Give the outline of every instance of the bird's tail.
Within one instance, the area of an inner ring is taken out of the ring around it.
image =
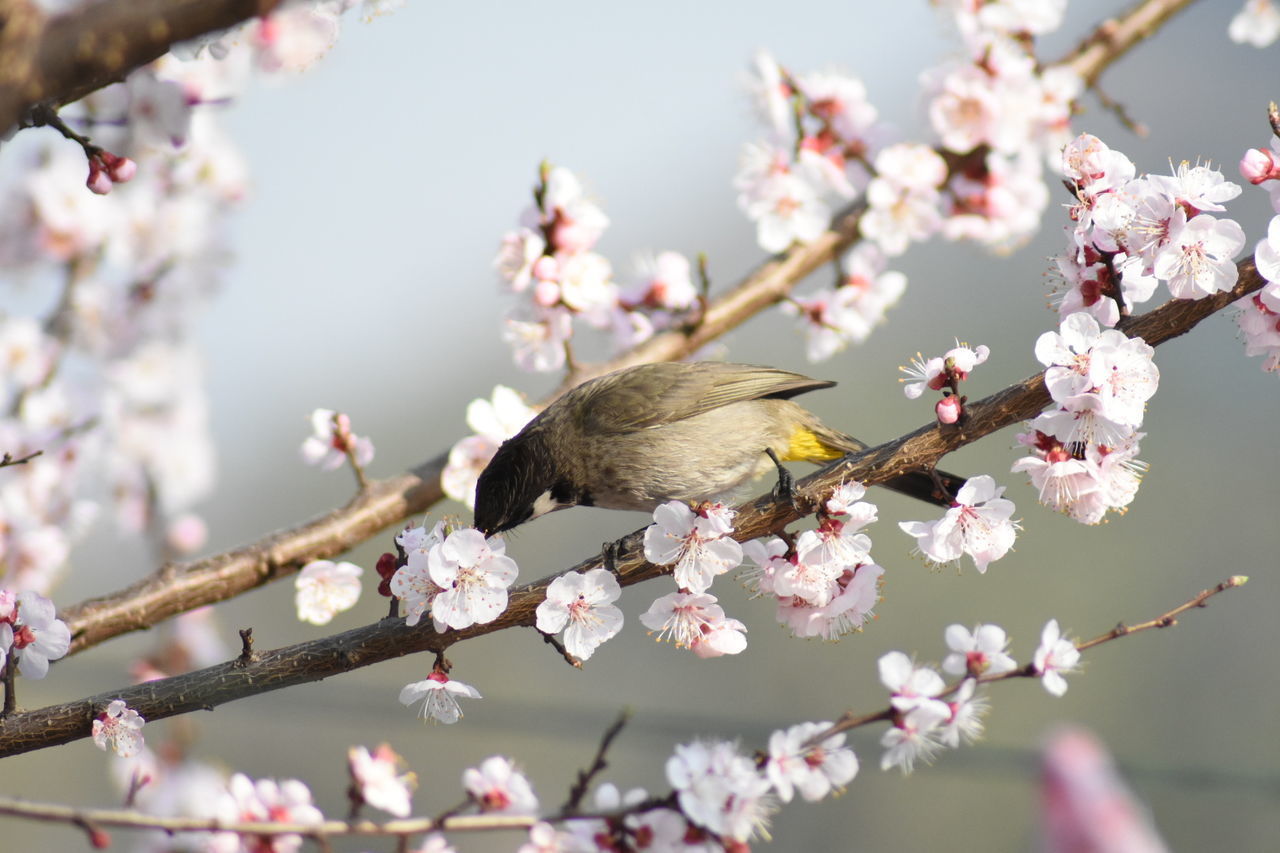
[[[783,461],[804,461],[816,464],[822,464],[866,449],[868,445],[852,437],[830,429],[819,423],[794,431]],[[943,471],[935,471],[936,479],[927,472],[917,471],[901,474],[881,484],[885,487],[922,501],[944,507],[951,507],[954,497],[966,479]],[[939,484],[945,489],[947,494],[940,494]]]

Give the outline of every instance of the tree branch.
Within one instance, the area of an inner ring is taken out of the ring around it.
[[[409,628],[400,619],[389,619],[357,629],[188,673],[33,711],[17,713],[0,720],[0,758],[88,737],[93,717],[113,699],[122,699],[148,721],[211,708],[230,701],[328,677],[418,651],[442,653],[455,643],[516,626],[533,626],[536,606],[544,600],[546,588],[558,574],[510,591],[508,609],[493,622],[439,635],[428,623]],[[848,479],[873,486],[905,472],[931,468],[944,454],[995,431],[1035,416],[1051,400],[1038,373],[970,405],[969,416],[961,429],[942,428],[934,422],[896,440],[837,461],[797,482],[797,495],[813,502]],[[1232,291],[1197,300],[1175,300],[1131,320],[1127,330],[1155,346],[1187,332],[1205,318],[1238,299],[1261,288],[1264,283],[1251,260],[1240,263],[1240,280]],[[791,503],[766,494],[739,508],[733,538],[744,541],[777,532],[801,516]],[[626,587],[671,572],[670,567],[656,566],[643,559],[643,527],[619,541],[615,559],[618,582]],[[598,554],[567,570],[584,571],[602,564],[604,555]]]
[[[230,27],[253,17],[267,14],[279,4],[279,0],[104,0],[57,17],[46,17],[30,0],[0,0],[0,136],[21,122],[29,109],[38,104],[66,105],[122,78],[166,53],[173,44]]]

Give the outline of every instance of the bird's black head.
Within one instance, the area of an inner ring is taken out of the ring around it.
[[[503,532],[550,511],[585,502],[577,490],[571,487],[563,471],[558,471],[555,461],[540,432],[527,430],[503,443],[477,481],[474,517],[475,526],[487,535]]]

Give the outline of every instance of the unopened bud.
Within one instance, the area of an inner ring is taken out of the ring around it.
[[[1239,165],[1239,169],[1242,176],[1252,184],[1257,185],[1269,180],[1280,179],[1280,158],[1273,152],[1263,149],[1255,148],[1247,150]]]
[[[939,423],[944,424],[955,424],[960,420],[962,413],[962,407],[960,399],[954,395],[949,395],[938,401],[935,407],[935,412]]]

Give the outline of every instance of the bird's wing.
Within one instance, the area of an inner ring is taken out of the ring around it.
[[[788,398],[812,390],[834,386],[835,382],[815,379],[775,368],[727,363],[700,362],[696,363],[656,363],[628,369],[603,377],[584,390],[585,404],[579,408],[583,429],[592,434],[615,434],[659,427],[738,402],[764,398]]]

